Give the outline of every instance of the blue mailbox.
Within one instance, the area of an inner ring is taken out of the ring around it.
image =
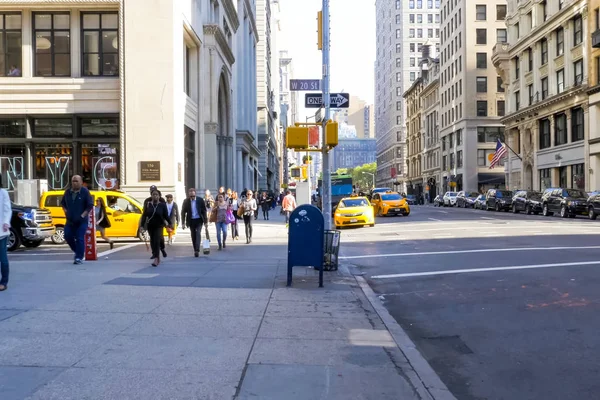
[[[289,222],[288,251],[288,263],[287,286],[291,286],[292,282],[292,268],[295,266],[302,266],[306,267],[311,266],[319,270],[319,287],[323,287],[324,238],[324,218],[322,213],[317,207],[310,205],[301,205],[292,212]]]

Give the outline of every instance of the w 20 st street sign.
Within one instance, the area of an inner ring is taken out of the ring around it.
[[[317,79],[290,79],[290,91],[315,91],[321,90],[320,83],[321,85],[321,80]]]
[[[330,104],[331,108],[349,108],[349,93],[330,93]],[[306,93],[305,96],[305,108],[320,108],[323,106],[322,97],[322,93]]]

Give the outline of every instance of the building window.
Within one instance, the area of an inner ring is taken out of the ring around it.
[[[35,76],[71,76],[70,37],[70,13],[33,13],[34,24],[33,28],[34,32],[35,64]]]
[[[564,53],[564,28],[560,28],[556,30],[556,52],[557,56],[563,55]]]
[[[568,184],[567,173],[567,167],[565,166],[563,166],[558,168],[559,178],[559,187],[565,188]]]
[[[528,85],[528,95],[529,101],[528,105],[532,105],[534,102],[534,89],[533,84],[529,84],[531,85]]]
[[[402,103],[401,101],[397,101],[396,104],[396,110],[398,111],[402,110]]]
[[[400,29],[396,29],[396,39],[398,39],[402,37],[402,34]]]
[[[463,145],[462,144],[462,130],[458,130],[456,133],[456,142],[457,146]]]
[[[487,68],[487,53],[477,53],[476,56],[476,68],[480,69],[484,69]]]
[[[485,29],[476,29],[476,44],[480,45],[484,45],[487,44],[487,30]]]
[[[557,79],[557,93],[562,93],[564,90],[564,69],[560,69],[562,70],[557,71],[556,75]]]
[[[487,77],[477,77],[476,80],[476,91],[479,93],[487,93]]]
[[[460,150],[458,151],[457,152],[457,168],[462,168],[463,164],[463,152],[464,151]]]
[[[82,40],[83,76],[117,76],[118,72],[118,13],[82,13],[81,17],[82,27]]]
[[[514,60],[515,79],[516,80],[518,80],[520,77],[520,59],[519,57],[515,57]]]
[[[548,96],[548,92],[549,88],[548,83],[548,78],[546,77],[541,79],[541,86],[542,100],[545,100]]]
[[[25,119],[2,119],[0,122],[0,138],[24,138],[26,135],[26,123]]]
[[[487,108],[487,101],[477,101],[477,116],[480,117],[485,117],[488,115]]]
[[[401,68],[401,63],[402,59],[400,58],[396,58],[396,68]]]
[[[0,76],[19,77],[22,75],[22,48],[21,13],[6,13],[0,15]]]
[[[88,183],[88,188],[94,190],[113,190],[119,188],[119,182],[118,178],[119,174],[118,161],[119,157],[118,150],[118,144],[90,144],[86,143],[81,145],[81,162],[82,176],[84,181]]]
[[[412,57],[411,56],[409,64],[411,68],[412,67],[415,67],[416,65],[416,59]]]
[[[580,86],[583,82],[583,60],[581,59],[573,63],[574,67],[574,82],[575,86]]]
[[[515,111],[518,111],[520,108],[520,91],[516,91],[514,92],[515,106]]]
[[[37,144],[34,146],[35,158],[35,162],[34,179],[46,179],[48,182],[48,190],[61,190],[66,189],[70,182],[70,178],[73,173],[73,149],[72,144]]]
[[[507,30],[505,29],[497,29],[497,43],[507,43]]]
[[[579,107],[572,109],[571,121],[572,125],[571,134],[572,135],[571,140],[573,142],[584,140],[584,112],[582,108]]]
[[[573,37],[574,39],[574,46],[576,46],[582,43],[583,39],[583,20],[581,14],[573,19],[574,27]]]
[[[401,24],[401,16],[402,15],[398,14],[395,16],[395,20],[396,24]],[[410,21],[413,22],[415,21]]]
[[[505,101],[503,100],[498,100],[497,103],[497,115],[500,117],[505,116]]]
[[[108,118],[104,117],[100,118],[90,118],[86,117],[84,118],[80,118],[80,127],[82,136],[95,136],[108,137],[106,136],[119,137],[119,118],[117,117]]]
[[[542,14],[543,18],[544,23],[546,21],[548,17],[547,10],[547,2],[548,1],[544,0],[540,3],[540,5],[542,9]]]
[[[498,93],[502,93],[506,91],[505,90],[503,86],[503,82],[501,77],[499,75],[497,78],[497,91]]]
[[[575,164],[577,165],[572,165],[571,170],[572,168],[571,187],[574,189],[585,190],[585,181],[584,164]]]
[[[477,127],[477,137],[478,143],[496,143],[498,139],[503,140],[504,136],[504,127]]]
[[[416,73],[414,72],[410,72],[410,80],[411,82],[415,81],[416,77]]]
[[[476,20],[480,21],[484,21],[487,19],[486,16],[486,5],[476,5]]]
[[[533,51],[530,47],[527,51],[528,55],[528,70],[529,72],[533,71],[533,66],[534,62],[533,55]]]
[[[396,53],[401,53],[402,51],[402,46],[399,42],[397,45],[396,43]]]
[[[542,191],[551,187],[552,187],[551,178],[551,168],[547,168],[545,169],[541,169],[539,170],[540,176],[540,188]]]
[[[496,8],[496,12],[497,16],[496,19],[497,21],[501,21],[505,20],[506,17],[507,7],[506,5],[497,5]]]
[[[73,120],[70,118],[39,118],[34,120],[32,133],[34,137],[58,137],[73,138]]]
[[[539,146],[540,150],[548,148],[551,146],[550,127],[550,119],[541,119],[539,122]]]
[[[485,150],[477,150],[477,165],[480,167],[485,167],[486,165],[486,157]]]
[[[555,115],[555,146],[563,145],[567,143],[567,136],[566,117],[567,116],[563,113]]]
[[[396,82],[401,82],[402,78],[402,74],[401,72],[397,72],[396,75]]]
[[[543,65],[547,64],[548,60],[548,43],[546,39],[542,39],[540,42],[541,52],[541,65]]]

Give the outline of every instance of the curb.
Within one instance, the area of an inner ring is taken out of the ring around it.
[[[374,309],[383,322],[414,372],[410,371],[405,371],[411,383],[421,397],[434,400],[457,400],[448,389],[426,360],[421,354],[407,334],[386,309],[363,277],[354,275],[356,281]],[[345,265],[343,273],[350,273]]]

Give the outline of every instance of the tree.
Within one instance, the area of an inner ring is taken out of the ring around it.
[[[377,167],[376,162],[372,162],[374,163],[364,164],[358,167],[355,167],[352,172],[353,184],[358,188],[365,189],[369,188],[373,188],[374,181],[373,176],[375,175]]]

